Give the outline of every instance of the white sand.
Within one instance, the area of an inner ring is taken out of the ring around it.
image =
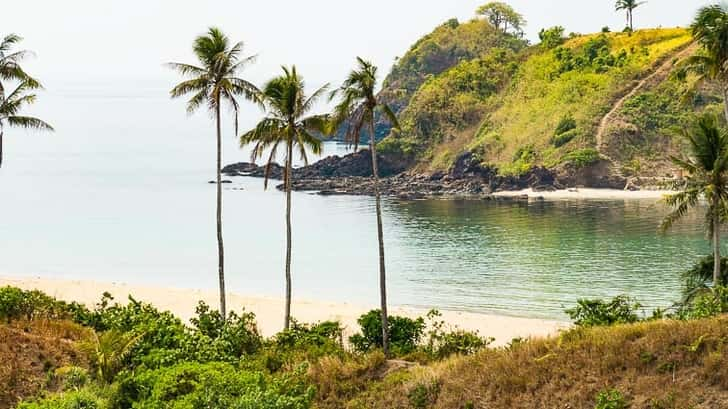
[[[616,199],[620,200],[637,199],[661,199],[666,195],[675,193],[667,190],[643,190],[635,191],[612,189],[579,188],[577,189],[568,189],[552,191],[535,192],[531,189],[498,192],[494,194],[495,196],[508,197],[513,197],[527,195],[531,198],[541,197],[547,200],[552,200],[575,199],[581,200],[596,199]]]
[[[161,310],[169,310],[186,322],[192,317],[198,301],[202,300],[214,307],[218,305],[219,300],[217,291],[151,287],[121,283],[105,283],[101,282],[22,277],[0,277],[0,286],[13,286],[28,290],[36,289],[62,300],[80,302],[90,307],[99,301],[103,292],[107,291],[113,295],[118,302],[126,303],[129,294],[133,295],[135,299],[151,303]],[[481,335],[495,338],[495,345],[503,345],[516,337],[542,337],[555,334],[560,330],[567,327],[568,323],[538,319],[522,318],[450,311],[441,311],[443,320],[449,324],[462,329],[478,331]],[[301,322],[316,322],[328,320],[339,320],[345,327],[346,336],[358,331],[356,320],[359,316],[375,307],[362,306],[345,303],[335,303],[316,301],[306,301],[293,298],[292,315]],[[280,331],[283,325],[284,302],[282,298],[248,296],[228,294],[227,299],[228,309],[238,311],[242,309],[255,313],[260,331],[265,336],[270,336]],[[428,311],[409,308],[390,307],[390,314],[413,317],[424,316]]]

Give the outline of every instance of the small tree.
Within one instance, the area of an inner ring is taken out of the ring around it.
[[[541,46],[547,49],[551,49],[556,47],[560,45],[564,42],[564,34],[565,30],[564,27],[557,26],[547,29],[542,29],[539,33],[539,38],[541,41]]]
[[[509,32],[511,28],[515,34],[522,33],[522,29],[526,22],[524,17],[507,4],[502,2],[490,2],[480,7],[476,11],[477,15],[483,16],[494,26],[496,30],[502,31],[504,34]]]

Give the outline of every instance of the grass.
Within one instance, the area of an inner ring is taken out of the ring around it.
[[[599,395],[610,396],[616,390],[633,408],[728,408],[728,318],[724,317],[686,322],[678,321],[663,321],[587,329],[574,329],[553,338],[518,343],[510,348],[484,351],[472,357],[456,357],[437,364],[393,374],[370,385],[368,389],[342,407],[355,408],[408,408],[413,407],[459,409],[466,407],[479,408],[594,408]]]
[[[538,152],[546,150],[552,142],[554,131],[565,115],[573,117],[577,125],[578,136],[558,148],[562,155],[577,149],[594,148],[596,129],[602,117],[616,100],[627,92],[635,80],[643,76],[668,55],[692,41],[689,32],[683,29],[638,30],[632,37],[620,33],[607,35],[609,53],[614,56],[624,52],[627,56],[621,66],[600,68],[597,61],[590,67],[559,72],[561,62],[556,51],[547,51],[534,55],[522,65],[511,87],[503,94],[501,106],[487,117],[475,139],[477,143],[488,147],[486,161],[498,164],[510,163],[514,153],[520,147],[531,143]],[[563,46],[577,56],[590,42],[600,38],[601,34],[577,37]],[[493,140],[492,135],[498,135],[498,141]]]
[[[90,335],[90,331],[70,321],[43,320],[23,321],[0,325],[0,408],[12,407],[22,399],[35,396],[41,391],[53,391],[58,388],[51,375],[57,369],[70,366],[88,367],[88,361],[78,346],[78,342],[86,339]]]

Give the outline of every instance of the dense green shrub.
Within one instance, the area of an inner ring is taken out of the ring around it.
[[[588,40],[582,47],[575,49],[564,47],[559,47],[554,50],[554,54],[559,64],[558,70],[554,74],[555,77],[571,71],[603,73],[608,71],[611,67],[622,67],[626,65],[629,55],[626,50],[620,50],[617,54],[613,54],[610,50],[610,41],[608,36],[604,33]]]
[[[640,319],[636,312],[641,308],[641,305],[628,297],[624,296],[618,296],[609,301],[597,299],[579,299],[575,308],[566,310],[566,312],[574,322],[575,325],[587,327],[610,325],[622,323],[631,323],[636,322]]]
[[[568,153],[562,157],[562,162],[568,162],[579,168],[585,167],[595,163],[599,160],[600,156],[597,150],[590,148],[586,148],[584,149],[576,150]]]
[[[569,131],[574,130],[577,126],[576,120],[571,115],[567,115],[562,117],[557,126],[553,135],[557,136]]]
[[[404,317],[394,316],[388,316],[390,351],[396,355],[402,355],[413,352],[417,347],[423,335],[425,327],[425,322],[423,318],[412,319]],[[382,323],[380,310],[373,310],[359,317],[358,322],[361,328],[361,333],[351,336],[349,340],[354,348],[358,351],[363,352],[382,347]]]
[[[27,291],[15,287],[7,286],[0,288],[0,319],[9,322],[20,319],[32,320],[37,318],[58,319],[72,318],[78,313],[82,313],[85,309],[77,303],[73,303],[69,304],[58,300],[40,291],[36,290]]]
[[[115,407],[156,408],[178,408],[201,409],[213,408],[268,409],[304,409],[310,407],[314,396],[314,389],[305,382],[304,367],[280,377],[265,376],[261,373],[240,370],[228,363],[182,363],[169,367],[145,371],[131,375],[120,381],[113,393],[112,401]]]
[[[565,145],[575,139],[579,134],[578,129],[572,129],[567,131],[560,134],[556,135],[552,138],[552,142],[553,146],[557,148]]]

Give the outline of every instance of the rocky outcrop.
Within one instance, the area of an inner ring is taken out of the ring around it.
[[[568,163],[552,170],[542,167],[535,167],[525,174],[517,176],[506,176],[498,175],[497,169],[482,165],[472,153],[466,152],[457,157],[451,169],[425,174],[405,170],[408,164],[380,155],[381,182],[380,191],[384,195],[406,199],[416,199],[428,197],[487,197],[496,191],[514,191],[530,188],[536,191],[547,191],[572,187],[590,187],[624,189],[627,184],[626,178],[611,174],[611,162],[600,160],[591,165],[579,167]],[[344,157],[332,156],[311,165],[294,169],[292,186],[294,190],[316,192],[322,195],[374,195],[374,187],[371,175],[371,157],[368,149]],[[244,162],[226,166],[222,171],[228,176],[243,176],[264,177],[267,167]],[[281,166],[272,164],[268,172],[271,179],[282,179],[283,170]]]

